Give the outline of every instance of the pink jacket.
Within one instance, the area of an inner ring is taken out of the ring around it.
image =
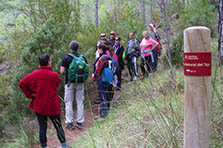
[[[149,49],[151,50],[154,44],[155,45],[157,42],[155,40],[151,39],[148,40],[144,38],[143,39],[140,44],[141,49],[141,53],[142,53]],[[150,54],[149,53],[145,53],[145,56],[149,56]]]

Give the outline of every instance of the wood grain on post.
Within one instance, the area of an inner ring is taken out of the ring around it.
[[[185,74],[184,78],[185,82],[184,107],[184,148],[210,148],[210,110],[211,88],[211,76],[186,76]],[[184,53],[203,53],[210,52],[210,43],[211,39],[210,34],[210,29],[203,27],[197,26],[199,27],[191,27],[184,30]]]

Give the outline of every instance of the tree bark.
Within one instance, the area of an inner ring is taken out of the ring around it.
[[[95,27],[98,28],[98,0],[95,0]]]
[[[217,3],[218,9],[218,44],[219,60],[219,66],[221,66],[223,62],[223,28],[222,30],[223,26],[223,13],[222,15],[223,11],[223,0],[218,0],[218,5]]]
[[[142,0],[141,3],[141,10],[142,20],[145,27],[146,25],[146,13],[145,4],[145,0]]]
[[[151,2],[150,5],[150,16],[151,14],[150,18],[150,22],[153,23],[154,23],[153,19],[154,15],[154,9],[155,5],[154,0],[149,1]]]
[[[173,72],[173,68],[171,60],[170,48],[169,33],[169,27],[167,23],[167,18],[166,9],[166,5],[164,0],[161,0],[159,6],[160,4],[160,10],[163,14],[164,26],[164,30],[166,38],[167,47],[167,51],[168,61],[170,68],[171,79],[173,80],[174,78]]]

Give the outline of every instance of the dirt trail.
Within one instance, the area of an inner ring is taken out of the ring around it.
[[[89,127],[94,123],[94,118],[97,113],[97,107],[98,106],[94,105],[92,107],[92,111],[90,108],[86,108],[85,111],[85,120],[82,131],[76,128],[73,130],[69,130],[64,127],[65,124],[63,123],[64,132],[65,132],[66,139],[68,146],[70,146],[74,144],[78,137],[79,137],[86,132]],[[52,135],[48,136],[47,142],[48,148],[61,148],[59,140],[58,140],[56,132],[50,120],[48,120],[48,131],[52,130]],[[41,147],[40,144],[37,144],[33,147],[35,148],[39,148]],[[64,119],[64,117],[61,118]]]
[[[67,142],[67,143],[70,147],[73,143],[74,144],[78,137],[85,133],[90,126],[91,128],[91,126],[94,122],[94,118],[97,113],[97,107],[98,106],[94,105],[92,106],[93,110],[93,113],[92,110],[88,108],[86,109],[85,110],[85,121],[83,127],[83,128],[84,129],[80,130],[76,128],[73,130],[69,130],[64,128],[66,138]],[[51,148],[60,148],[60,143],[57,137],[56,132],[54,132],[54,133],[48,140],[48,147]]]

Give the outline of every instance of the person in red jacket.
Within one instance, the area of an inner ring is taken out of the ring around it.
[[[57,132],[58,138],[61,143],[62,148],[67,148],[67,146],[64,131],[61,123],[60,114],[60,101],[57,94],[58,87],[61,81],[61,79],[57,73],[52,71],[51,66],[51,62],[49,56],[46,54],[42,54],[39,58],[40,68],[27,75],[19,82],[19,85],[26,97],[31,100],[29,104],[29,105],[34,111],[37,117],[39,124],[39,137],[41,145],[43,148],[47,148],[47,139],[46,135],[47,127],[47,118],[49,117],[51,120]]]

